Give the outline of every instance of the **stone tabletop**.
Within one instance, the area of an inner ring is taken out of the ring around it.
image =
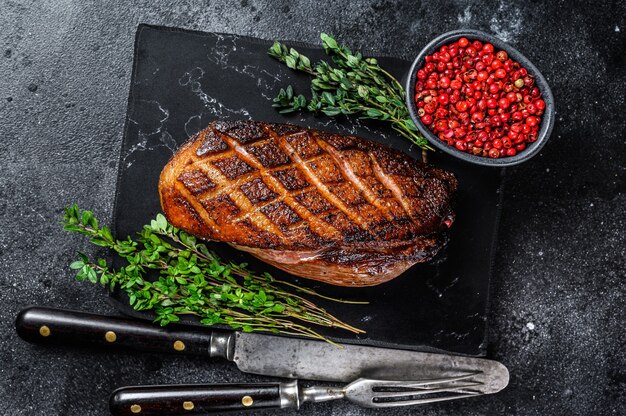
[[[550,83],[557,104],[556,122],[552,137],[538,157],[508,171],[499,242],[491,291],[489,357],[503,362],[511,371],[510,387],[497,395],[415,408],[374,412],[342,402],[304,406],[301,415],[604,415],[621,414],[626,406],[626,331],[624,325],[626,278],[626,104],[626,2],[596,2],[577,9],[565,1],[469,1],[435,0],[431,2],[366,1],[324,2],[255,0],[157,3],[149,1],[118,1],[94,2],[63,0],[44,2],[0,0],[0,300],[0,415],[108,415],[107,398],[116,387],[129,384],[263,381],[268,379],[244,374],[228,363],[152,354],[108,354],[86,350],[35,347],[18,339],[12,326],[16,313],[29,303],[115,314],[102,292],[93,286],[74,282],[67,267],[78,250],[98,254],[79,237],[66,235],[57,224],[64,206],[73,202],[94,210],[103,221],[110,221],[131,71],[134,34],[139,22],[276,39],[293,39],[317,44],[319,31],[326,31],[367,54],[391,54],[411,59],[430,39],[443,32],[459,28],[474,28],[492,33],[516,47],[536,64]]]

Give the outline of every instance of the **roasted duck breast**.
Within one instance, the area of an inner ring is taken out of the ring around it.
[[[226,242],[294,275],[343,286],[367,286],[379,284],[394,278],[416,263],[430,260],[445,244],[445,232],[454,219],[450,203],[458,183],[452,173],[416,161],[402,153],[365,139],[304,128],[295,125],[245,121],[217,121],[194,136],[179,149],[162,171],[159,186],[162,209],[171,224],[203,239]]]

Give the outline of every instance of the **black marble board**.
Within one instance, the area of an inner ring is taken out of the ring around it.
[[[290,122],[308,127],[356,135],[381,142],[419,159],[420,150],[392,131],[390,127],[356,119],[338,120],[302,114],[283,116],[271,107],[271,100],[281,87],[292,84],[298,92],[308,93],[309,77],[295,72],[267,56],[270,41],[232,35],[200,32],[140,24],[136,35],[134,60],[125,131],[122,145],[114,210],[114,232],[117,237],[124,237],[137,231],[160,211],[157,189],[159,173],[167,161],[181,144],[212,121],[219,119],[249,119],[272,122]],[[329,311],[347,322],[368,331],[365,335],[356,336],[337,330],[321,330],[324,334],[340,342],[432,351],[445,351],[477,356],[485,355],[489,283],[498,223],[503,171],[469,165],[441,154],[431,155],[430,162],[455,172],[460,183],[456,206],[457,217],[451,233],[449,246],[430,264],[415,266],[393,281],[372,288],[340,288],[290,276],[222,243],[211,243],[211,247],[225,259],[249,263],[254,270],[267,270],[277,277],[292,279],[330,296],[369,301],[369,305],[350,305],[321,302]],[[394,57],[379,57],[380,64],[402,81],[411,63]],[[132,311],[124,294],[114,292],[115,303],[123,312],[141,318],[150,318],[151,314]],[[313,61],[326,58],[322,49],[288,41]]]

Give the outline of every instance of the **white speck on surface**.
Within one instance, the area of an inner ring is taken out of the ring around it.
[[[620,32],[620,29],[618,25],[615,25],[614,31],[616,32]]]
[[[459,14],[458,15],[458,22],[462,24],[466,24],[471,22],[472,16],[472,14],[470,10],[471,6],[468,5],[464,10],[463,15]]]
[[[592,203],[590,203],[590,207],[594,207],[594,204]]]
[[[528,322],[526,325],[526,328],[527,326],[528,330],[532,330],[531,331],[535,329],[535,326],[533,322]]]
[[[543,251],[539,251],[538,254],[539,256],[543,256],[544,252]]]
[[[521,33],[523,26],[522,15],[519,9],[516,8],[511,10],[506,1],[501,1],[494,15],[490,21],[490,29],[496,36],[506,42],[514,41]]]

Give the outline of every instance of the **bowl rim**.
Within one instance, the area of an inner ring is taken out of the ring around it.
[[[519,51],[502,40],[485,32],[473,29],[459,29],[441,34],[428,43],[420,52],[411,65],[405,86],[406,102],[411,119],[430,144],[442,151],[467,162],[485,166],[503,167],[517,165],[526,161],[538,154],[549,138],[553,128],[555,115],[554,100],[552,93],[546,80],[534,64]],[[537,140],[520,153],[510,157],[493,159],[488,157],[478,156],[463,152],[443,142],[423,124],[417,113],[417,107],[414,100],[417,72],[424,64],[425,57],[444,45],[462,37],[471,38],[492,43],[496,49],[505,50],[511,58],[520,63],[535,79],[536,84],[542,93],[542,97],[546,104],[539,131]]]

